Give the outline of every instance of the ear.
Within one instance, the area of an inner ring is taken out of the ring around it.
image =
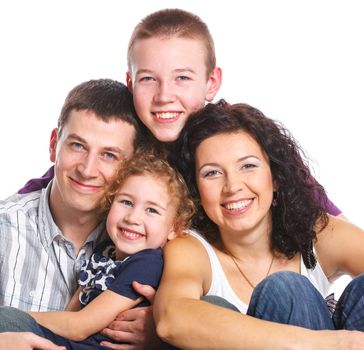
[[[133,92],[132,80],[131,75],[129,71],[127,71],[126,74],[126,84],[130,93],[134,93]]]
[[[217,67],[215,67],[211,73],[208,79],[207,86],[207,90],[205,98],[206,101],[211,102],[214,98],[218,92],[222,83],[222,72],[221,68]]]
[[[277,181],[278,180],[273,180],[273,191],[277,192],[278,190],[279,192],[279,187]]]
[[[173,239],[177,237],[177,234],[175,230],[174,231],[174,227],[173,226],[167,236],[167,239],[168,241]]]
[[[52,130],[50,140],[49,146],[50,158],[51,162],[53,162],[54,163],[56,159],[56,148],[58,140],[57,128],[56,128]]]

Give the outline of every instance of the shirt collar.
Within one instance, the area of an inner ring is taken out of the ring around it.
[[[67,241],[61,231],[55,223],[50,209],[49,201],[51,188],[53,181],[50,181],[46,188],[42,189],[40,198],[38,214],[39,216],[39,233],[43,246],[49,247],[56,238],[60,238]],[[107,236],[105,228],[105,222],[101,221],[96,227],[89,235],[86,240],[84,244],[85,245],[92,242],[94,247],[104,240]]]

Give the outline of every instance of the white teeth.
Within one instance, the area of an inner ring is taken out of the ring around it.
[[[177,112],[163,112],[159,113],[155,113],[156,117],[159,119],[171,119],[175,118],[180,114]]]
[[[127,231],[123,229],[122,231],[123,231],[124,236],[129,237],[127,238],[131,238],[133,239],[141,237],[142,235],[140,234],[128,231]]]
[[[252,201],[252,199],[247,199],[249,200],[245,200],[231,203],[224,205],[223,205],[226,209],[231,210],[236,210],[244,208],[248,206]]]

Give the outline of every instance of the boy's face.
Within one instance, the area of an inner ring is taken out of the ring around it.
[[[52,133],[50,145],[51,159],[55,164],[55,175],[52,185],[50,200],[53,211],[67,215],[78,215],[94,213],[97,209],[105,187],[113,178],[119,162],[125,157],[130,157],[134,150],[133,143],[135,136],[135,127],[122,120],[113,118],[106,122],[96,116],[94,112],[83,110],[72,110],[68,119],[62,130],[61,134],[57,135],[56,128]]]
[[[116,259],[122,259],[141,250],[149,248],[155,249],[164,245],[168,239],[172,239],[175,235],[173,225],[176,214],[176,209],[165,182],[155,176],[147,174],[141,175],[133,175],[127,178],[116,196],[113,202],[107,217],[106,226],[110,237],[114,243],[116,248]]]
[[[132,51],[131,58],[130,70],[127,74],[127,84],[133,94],[135,107],[139,117],[159,141],[166,142],[175,141],[191,113],[204,106],[205,101],[211,101],[215,96],[221,84],[221,72],[218,67],[208,75],[206,65],[206,49],[200,40],[173,37],[169,38],[159,38],[155,37],[136,41]]]

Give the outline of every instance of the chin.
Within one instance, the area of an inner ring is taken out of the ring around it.
[[[172,135],[168,135],[162,134],[163,135],[157,134],[154,135],[157,140],[161,142],[170,143],[176,141],[179,135],[179,132]]]

